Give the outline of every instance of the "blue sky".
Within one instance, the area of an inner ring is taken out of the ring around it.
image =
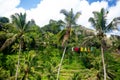
[[[20,0],[20,4],[17,7],[21,7],[27,10],[31,9],[31,8],[36,8],[37,6],[41,2],[41,0]],[[116,0],[106,0],[107,1],[109,6],[114,6],[116,4]],[[100,2],[104,0],[87,0],[89,2],[90,5],[91,3],[99,1]],[[105,0],[104,1],[105,1]]]
[[[107,1],[109,6],[114,6],[116,4],[116,0],[104,0]],[[88,0],[89,3],[100,1],[103,1],[101,0]]]
[[[32,8],[36,8],[37,6],[37,4],[39,4],[41,0],[20,0],[20,5],[19,3],[18,7],[21,7],[27,10],[31,9]]]

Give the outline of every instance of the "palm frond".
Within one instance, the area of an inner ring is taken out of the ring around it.
[[[94,18],[92,17],[90,17],[89,19],[89,23],[90,21],[92,25],[95,29],[96,27],[96,22]]]
[[[63,9],[59,12],[62,13],[66,16],[68,16],[69,13],[64,9]]]
[[[20,31],[20,27],[18,27],[22,25],[18,22],[20,21],[17,16],[19,14],[15,13],[17,14],[11,16],[12,20],[12,22]]]
[[[111,21],[110,24],[107,25],[106,29],[107,31],[105,32],[112,30],[114,28],[113,25],[113,21]]]
[[[112,30],[119,30],[115,23],[114,22],[115,19],[113,19],[106,27],[106,32],[108,32]]]
[[[100,19],[98,18],[100,13],[96,11],[93,12],[94,16],[94,18],[97,19],[95,20]]]
[[[88,36],[83,39],[84,40],[81,45],[82,46],[88,44],[91,40],[95,38],[95,36]]]
[[[26,22],[26,13],[22,14],[22,13],[19,14],[17,13],[11,16],[12,20],[12,21],[17,28],[18,28],[20,32],[24,32],[25,31],[32,25],[32,21],[30,21]]]
[[[66,29],[65,29],[61,31],[57,34],[57,38],[59,42],[62,40],[63,40],[63,38],[66,32]]]
[[[31,25],[30,26],[31,22],[32,21],[28,21],[23,27],[23,31],[28,31],[28,30]]]
[[[81,13],[79,12],[77,12],[73,19],[75,21],[80,17]]]

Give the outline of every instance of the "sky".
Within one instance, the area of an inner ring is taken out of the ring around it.
[[[32,8],[36,8],[37,7],[37,3],[38,4],[42,1],[40,0],[20,0],[20,4],[16,7],[18,8],[21,7],[27,10],[31,9]]]
[[[116,1],[118,0],[105,0],[103,1],[107,1],[109,6],[111,6],[116,5]],[[101,1],[103,0],[87,0],[90,4],[94,2]]]
[[[77,23],[84,26],[88,28],[91,28],[91,24],[88,21],[89,18],[94,16],[93,15],[92,12],[95,11],[100,11],[101,8],[104,8],[109,11],[109,13],[107,17],[108,23],[115,17],[119,17],[120,15],[120,0],[0,0],[0,16],[4,16],[10,18],[10,15],[17,13],[23,12],[22,13],[26,12],[27,14],[27,20],[29,20],[34,19],[37,25],[39,25],[41,27],[45,25],[46,24],[48,24],[50,19],[59,20],[64,20],[65,16],[62,14],[60,12],[61,9],[67,9],[65,10],[70,11],[71,8],[73,8],[74,13],[79,12],[81,12],[80,18],[78,19]],[[120,32],[116,31],[114,32],[117,34],[119,34]]]

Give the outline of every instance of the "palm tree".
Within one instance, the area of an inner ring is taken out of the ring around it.
[[[106,66],[104,56],[104,51],[103,53],[104,49],[103,51],[104,43],[104,39],[106,35],[106,33],[114,29],[116,29],[113,25],[114,20],[112,21],[108,24],[107,25],[106,17],[108,13],[108,10],[106,13],[105,9],[102,8],[100,12],[94,12],[96,11],[93,12],[94,16],[95,17],[90,17],[89,20],[89,22],[91,22],[93,26],[96,31],[97,35],[94,35],[99,39],[101,46],[101,54],[103,67],[104,75],[104,80],[106,80],[106,75],[107,77],[106,70]],[[94,38],[92,37],[91,37],[92,39]]]
[[[23,34],[23,33],[27,32],[30,26],[32,26],[32,24],[34,24],[32,20],[27,22],[26,21],[26,13],[22,14],[21,12],[20,14],[16,13],[16,14],[11,16],[12,20],[13,27],[14,26],[15,26],[17,30],[18,33],[13,35],[12,37],[7,39],[2,46],[1,45],[0,51],[2,51],[16,41],[16,39],[20,38]]]
[[[18,33],[16,34],[11,38],[7,39],[0,49],[0,51],[4,50],[5,48],[9,46],[14,42],[17,40],[15,39],[20,39],[19,45],[19,49],[18,60],[16,74],[15,80],[17,80],[18,72],[19,65],[20,61],[20,56],[22,45],[23,40],[22,42],[23,38],[23,34],[28,31],[29,27],[32,26],[32,22],[34,21],[28,21],[27,23],[26,18],[26,13],[22,14],[21,12],[20,14],[16,13],[16,14],[11,16],[13,25],[17,28]]]
[[[39,69],[43,68],[37,64],[39,63],[37,59],[38,59],[38,57],[36,53],[34,50],[29,51],[29,53],[25,53],[23,58],[24,58],[23,64],[22,64],[23,66],[22,66],[22,69],[24,73],[23,77],[22,77],[22,80],[28,80],[32,76],[34,77],[34,80],[35,78],[39,78],[39,80],[41,80],[41,73],[40,72]],[[23,69],[24,69],[24,70]]]
[[[61,40],[62,38],[62,46],[65,47],[63,53],[60,63],[58,70],[57,76],[57,80],[59,79],[59,76],[61,67],[63,60],[66,50],[66,48],[68,40],[70,37],[72,29],[70,28],[76,25],[76,22],[80,15],[80,12],[78,12],[75,14],[74,15],[73,10],[72,8],[70,12],[69,12],[64,9],[63,9],[59,12],[62,13],[66,16],[65,17],[66,29],[60,32],[59,35],[60,33],[59,39]]]
[[[76,25],[77,25],[76,22],[78,19],[81,13],[79,12],[78,11],[75,15],[73,12],[73,10],[72,8],[70,12],[69,12],[64,9],[63,9],[59,12],[62,13],[65,15],[65,19],[66,29],[64,35],[63,33],[63,37],[62,46],[64,46],[64,45],[68,40],[70,36],[71,32],[71,28]]]

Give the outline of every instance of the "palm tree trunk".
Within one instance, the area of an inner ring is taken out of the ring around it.
[[[6,40],[0,49],[0,52],[4,50],[5,48],[9,46],[14,42],[15,42],[16,39],[22,36],[23,33],[19,33],[21,34],[15,34],[13,37]]]
[[[63,53],[59,66],[57,76],[57,80],[59,80],[60,71],[62,64],[64,57],[66,51],[66,47],[65,46]]]
[[[63,48],[66,42],[69,38],[70,37],[70,33],[71,27],[69,27],[71,26],[67,27],[67,29],[62,42],[62,46]]]
[[[18,76],[18,71],[20,63],[20,59],[21,47],[21,38],[20,40],[19,47],[18,60],[17,67],[16,71],[15,80],[17,80]]]
[[[106,71],[106,67],[104,57],[104,55],[102,43],[101,44],[101,56],[102,54],[101,58],[102,56],[102,61],[104,73],[104,80],[106,80],[106,76],[107,78],[106,74],[107,76]],[[102,42],[102,41],[101,40],[101,42]]]
[[[64,47],[65,42],[68,40],[69,36],[69,34],[65,34],[62,42],[62,47]]]

